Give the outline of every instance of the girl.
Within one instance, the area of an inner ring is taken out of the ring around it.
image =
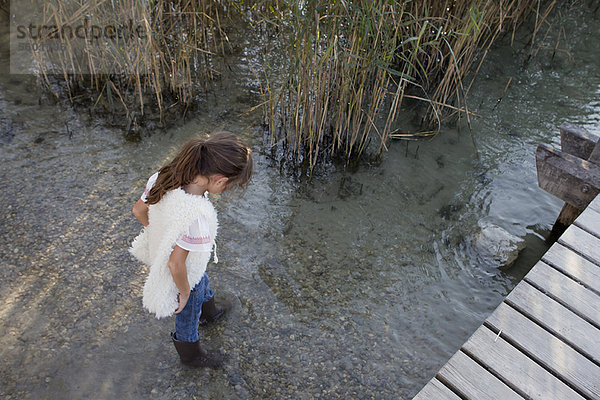
[[[130,251],[137,259],[151,268],[143,289],[143,306],[159,318],[176,314],[175,331],[171,336],[182,363],[195,367],[219,367],[225,358],[219,351],[207,351],[199,345],[198,324],[212,322],[224,314],[228,307],[216,304],[206,271],[212,249],[215,247],[214,262],[217,262],[215,238],[218,224],[216,212],[206,193],[221,193],[236,185],[245,190],[250,179],[253,165],[250,149],[231,132],[216,132],[207,139],[195,138],[188,141],[174,159],[150,178],[143,195],[133,207],[133,214],[145,226],[133,242]]]

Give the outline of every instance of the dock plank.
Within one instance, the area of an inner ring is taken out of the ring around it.
[[[560,300],[565,305],[579,314],[597,327],[600,327],[600,297],[596,294],[570,278],[541,261],[532,268],[525,278],[525,280],[549,294]]]
[[[600,267],[582,257],[578,254],[567,248],[559,243],[555,243],[542,257],[542,261],[546,262],[564,273],[583,283],[588,287],[600,294]]]
[[[587,207],[597,212],[600,212],[600,197],[597,196]]]
[[[587,207],[578,217],[575,221],[575,225],[589,232],[598,237],[600,237],[600,212],[598,212],[589,207]]]
[[[459,350],[438,373],[438,377],[452,387],[463,396],[470,399],[491,400],[503,399],[504,400],[522,400],[523,398],[472,359]]]
[[[430,400],[434,399],[438,400],[461,400],[459,396],[458,396],[449,389],[438,380],[434,378],[426,384],[422,389],[412,400]]]
[[[558,242],[591,259],[595,264],[600,264],[600,239],[599,239],[591,234],[575,225],[571,225],[563,234],[560,238]]]
[[[600,345],[599,347],[600,330],[595,327],[566,308],[559,303],[544,294],[526,282],[521,282],[507,297],[505,301],[564,341],[572,346],[595,362],[600,364]]]
[[[555,399],[583,399],[583,397],[543,368],[523,353],[501,338],[496,338],[496,334],[484,326],[479,328],[463,346],[464,351],[478,359],[495,373],[510,382],[521,392],[531,399],[545,400],[550,398]]]
[[[440,399],[584,399],[600,400],[600,196],[596,196],[574,222],[514,289],[462,347],[440,370],[436,376],[415,396],[417,400]],[[600,160],[600,142],[594,148]]]
[[[502,337],[516,344],[526,353],[540,364],[560,376],[572,386],[577,388],[588,397],[596,400],[600,399],[600,368],[569,346],[545,330],[522,314],[503,302],[486,321],[501,333]]]

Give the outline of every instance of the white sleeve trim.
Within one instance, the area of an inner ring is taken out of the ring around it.
[[[207,222],[204,217],[200,216],[189,226],[187,234],[182,235],[176,242],[177,245],[186,250],[194,252],[211,252],[211,242],[212,242]]]
[[[142,201],[146,202],[149,192],[156,182],[159,172],[157,172],[151,176],[148,180],[144,191],[140,198]]]

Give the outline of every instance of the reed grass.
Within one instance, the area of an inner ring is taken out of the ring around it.
[[[131,127],[136,118],[145,114],[147,105],[157,106],[161,119],[167,110],[174,108],[186,108],[194,99],[195,94],[206,87],[219,73],[215,65],[215,56],[224,53],[229,41],[221,26],[222,14],[227,13],[220,2],[208,0],[178,0],[174,1],[156,0],[92,0],[84,2],[69,0],[51,0],[43,2],[42,24],[47,26],[72,27],[80,26],[89,18],[89,24],[103,27],[121,25],[125,27],[131,21],[136,34],[131,36],[128,28],[124,39],[114,41],[106,40],[79,40],[75,37],[62,37],[61,41],[63,48],[57,51],[53,46],[43,44],[54,39],[50,34],[38,39],[38,51],[34,52],[40,75],[57,96],[62,95],[59,88],[64,86],[71,99],[86,91],[94,96],[93,104],[111,112],[124,111]],[[64,85],[53,84],[57,77]]]
[[[269,90],[265,107],[271,138],[271,145],[281,147],[293,164],[303,166],[310,173],[319,161],[328,156],[340,156],[347,162],[361,156],[370,143],[374,145],[376,155],[380,155],[389,139],[412,139],[437,133],[442,120],[450,118],[465,118],[470,127],[471,112],[466,100],[473,81],[492,44],[503,33],[514,34],[516,29],[531,13],[535,13],[534,36],[546,21],[556,2],[505,0],[484,3],[476,0],[373,1],[318,1],[290,3],[288,11],[277,15],[280,25],[289,25],[288,34],[280,37],[287,45],[284,79],[276,89]],[[398,133],[395,124],[401,112],[401,106],[409,100],[421,102],[426,106],[422,132]]]
[[[534,26],[529,55],[541,49],[533,44],[549,25],[548,18],[557,0],[500,0],[492,2],[473,0],[336,0],[332,1],[234,0],[50,0],[44,2],[43,22],[48,25],[74,25],[91,16],[103,26],[115,21],[136,21],[145,37],[121,41],[110,46],[100,46],[92,41],[80,42],[66,40],[63,50],[52,54],[43,50],[34,53],[40,73],[47,85],[60,95],[53,82],[59,79],[73,101],[84,92],[93,95],[93,104],[114,114],[126,113],[128,130],[152,107],[162,116],[173,109],[186,110],[202,90],[220,74],[218,60],[230,44],[224,28],[232,11],[241,16],[249,32],[258,32],[263,25],[272,31],[262,37],[267,41],[276,40],[284,55],[275,77],[262,65],[261,88],[265,98],[260,108],[264,110],[273,149],[280,149],[281,158],[310,174],[319,161],[329,157],[340,157],[346,162],[359,158],[371,147],[375,156],[381,155],[390,139],[412,139],[436,134],[444,120],[464,118],[469,126],[473,113],[466,100],[474,79],[491,46],[501,34],[514,35],[516,28],[530,16]],[[408,102],[424,105],[423,128],[418,132],[398,131],[397,122]]]

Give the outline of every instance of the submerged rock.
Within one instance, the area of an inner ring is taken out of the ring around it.
[[[479,221],[479,225],[480,231],[474,240],[474,248],[481,256],[493,264],[495,264],[502,268],[510,267],[516,260],[519,254],[525,247],[525,240],[510,233],[501,227],[486,221]]]

